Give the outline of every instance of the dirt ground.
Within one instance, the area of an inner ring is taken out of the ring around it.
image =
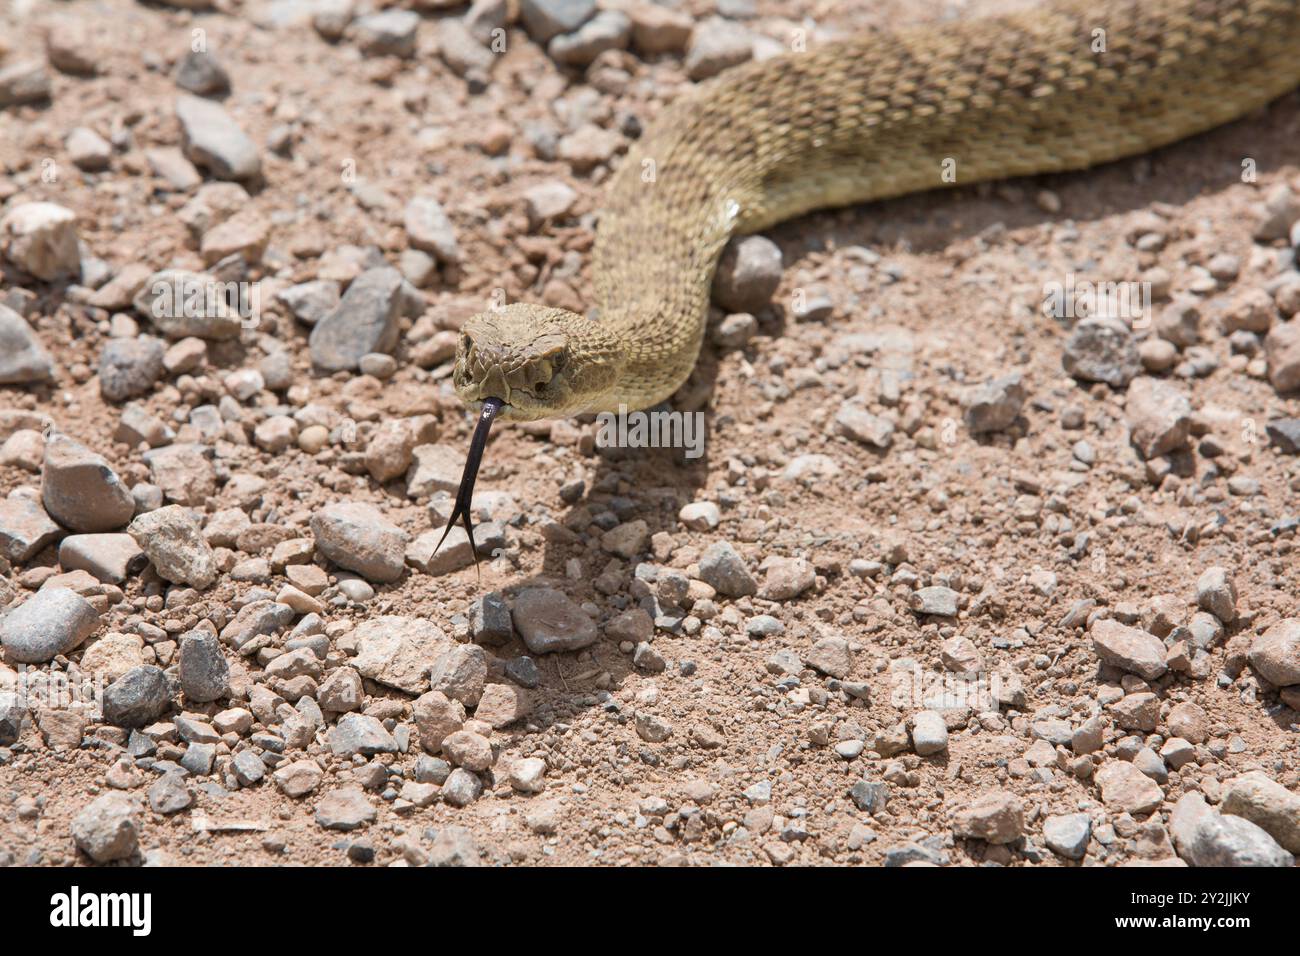
[[[237,784],[230,761],[274,725],[222,735],[213,772],[186,778],[193,804],[165,814],[149,804],[157,760],[184,753],[172,735],[152,758],[123,757],[126,732],[91,718],[79,744],[61,744],[32,720],[0,755],[0,858],[14,864],[85,865],[71,823],[97,796],[120,791],[137,799],[138,848],[125,860],[197,865],[384,865],[461,857],[494,864],[1097,865],[1179,861],[1169,838],[1171,808],[1188,792],[1218,804],[1225,784],[1252,769],[1297,792],[1296,715],[1245,661],[1253,639],[1295,612],[1296,459],[1268,443],[1264,423],[1300,412],[1218,318],[1243,293],[1274,289],[1294,263],[1285,241],[1255,238],[1265,196],[1282,184],[1300,185],[1300,99],[1293,94],[1230,127],[1103,169],[814,214],[767,232],[783,253],[783,279],[744,345],[707,346],[695,392],[707,400],[705,453],[593,450],[594,422],[496,426],[477,488],[495,498],[504,544],[497,557],[435,575],[413,567],[360,602],[339,591],[340,569],[319,552],[306,558],[330,576],[317,598],[330,648],[316,681],[349,662],[353,627],[386,614],[424,620],[467,642],[474,600],[544,586],[560,589],[599,625],[599,639],[582,650],[531,654],[519,636],[487,649],[487,683],[511,683],[506,663],[528,654],[540,675],[522,719],[494,728],[465,716],[493,745],[480,796],[464,807],[402,796],[423,758],[413,707],[418,696],[367,678],[359,711],[377,716],[404,746],[369,760],[331,752],[332,712],[298,753],[271,754],[261,783]],[[49,67],[49,100],[0,109],[0,203],[51,202],[75,211],[82,250],[116,276],[125,266],[206,268],[196,235],[180,213],[199,187],[176,188],[152,169],[146,151],[181,146],[174,67],[201,35],[232,80],[221,105],[258,147],[263,170],[244,207],[268,225],[269,239],[239,274],[265,284],[260,325],[208,347],[203,366],[160,379],[135,402],[214,456],[217,490],[192,506],[202,522],[231,507],[279,530],[247,547],[219,547],[217,582],[192,592],[146,569],[98,593],[104,608],[92,637],[44,668],[67,669],[108,633],[145,634],[142,662],[175,671],[176,639],[208,619],[219,632],[256,588],[279,595],[288,577],[231,574],[284,539],[312,538],[311,518],[339,501],[368,502],[413,539],[442,523],[447,496],[411,498],[404,475],[380,483],[366,470],[366,447],[388,421],[431,415],[437,443],[464,454],[473,422],[450,388],[447,355],[428,344],[495,299],[589,303],[588,251],[606,177],[633,134],[690,81],[680,53],[621,52],[585,70],[560,65],[516,22],[482,84],[458,75],[437,52],[439,22],[466,17],[465,5],[424,6],[414,56],[365,56],[352,33],[330,43],[313,28],[307,2],[232,3],[201,11],[122,0],[12,0],[0,24],[1,67],[46,56],[46,32],[81,27],[94,76]],[[1131,449],[1127,389],[1075,380],[1061,366],[1071,323],[1042,314],[1043,289],[1072,275],[1114,281],[1156,278],[1155,311],[1189,295],[1205,319],[1162,379],[1191,400],[1191,437],[1172,455],[1146,463]],[[442,203],[461,251],[421,288],[423,312],[404,317],[392,377],[313,370],[309,333],[271,293],[330,273],[340,246],[372,247],[393,266],[410,247],[402,210],[419,193]],[[152,480],[142,449],[114,440],[125,403],[105,400],[97,371],[119,311],[160,338],[132,308],[97,309],[81,283],[37,280],[6,262],[0,298],[28,289],[25,315],[56,366],[52,383],[0,387],[9,433],[43,420],[102,455],[129,487]],[[1195,664],[1148,681],[1099,661],[1089,630],[1110,617],[1164,637],[1196,612],[1198,578],[1217,565],[1235,580],[1237,618]],[[716,13],[778,43],[814,24],[813,38],[1002,9],[1009,4],[684,0],[679,9],[700,23]],[[1100,768],[1166,745],[1171,708],[1190,702],[1205,712],[1192,758],[1157,775],[1159,805],[1137,811],[1097,785]],[[943,708],[947,746],[922,756],[908,736],[912,721],[934,702],[901,691],[915,673],[950,676],[964,636],[1004,699]],[[312,405],[353,425],[318,451],[260,448],[253,430],[267,416]],[[287,352],[292,384],[256,390],[214,438],[200,436],[189,413],[230,394],[229,374]],[[232,689],[216,702],[174,704],[161,721],[243,707],[290,635],[286,628],[257,656],[224,645]],[[692,581],[685,611],[639,648],[611,622],[649,599],[665,567]],[[1027,397],[1009,428],[975,435],[963,416],[969,388],[1018,371]],[[707,548],[729,541],[760,586],[759,595],[710,597],[699,566]],[[5,568],[0,603],[22,604],[59,566],[57,546]],[[316,809],[329,792],[358,786],[375,819],[350,832],[322,827]],[[589,124],[614,136],[614,155],[589,165],[536,145]],[[1082,864],[1045,846],[1044,821],[1082,812],[1091,822]],[[893,423],[887,449],[853,439],[835,425],[846,402]],[[577,193],[563,216],[530,223],[526,190],[558,180]],[[290,798],[271,779],[274,766],[314,760],[324,777],[306,797]],[[112,144],[105,170],[78,169],[66,141],[81,126]],[[1121,727],[1112,705],[1146,691],[1155,695],[1153,724]],[[915,592],[932,584],[957,592],[956,615],[918,614]],[[625,558],[602,546],[605,530],[643,520],[637,553]],[[42,484],[38,470],[0,463],[0,496]],[[526,757],[546,763],[541,793],[511,785],[511,768]],[[716,502],[721,523],[698,531],[678,518],[685,504]],[[989,841],[961,813],[990,794],[998,804]],[[1069,736],[1100,713],[1103,743],[1082,757]],[[829,314],[802,318],[790,304],[809,289],[833,303]],[[765,583],[806,574],[797,595],[772,599]],[[847,659],[847,668],[809,666],[815,644]],[[758,615],[775,617],[778,632],[751,637]]]

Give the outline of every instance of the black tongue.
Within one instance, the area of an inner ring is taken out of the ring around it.
[[[434,553],[438,551],[458,519],[462,520],[470,542],[477,574],[478,570],[477,548],[474,538],[471,516],[471,503],[475,484],[493,419],[504,403],[500,398],[486,398],[484,402],[473,436],[452,512]]]

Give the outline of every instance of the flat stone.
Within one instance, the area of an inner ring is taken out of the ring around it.
[[[690,79],[698,81],[715,76],[727,69],[753,59],[753,35],[743,25],[718,17],[711,17],[696,25],[692,33],[684,64]]]
[[[920,614],[926,614],[944,617],[956,617],[958,610],[958,595],[956,591],[946,587],[936,585],[920,588],[913,592],[909,599],[909,605],[912,610]]]
[[[0,554],[10,562],[16,564],[25,564],[58,539],[64,532],[49,516],[39,502],[23,496],[0,499]]]
[[[488,670],[487,653],[477,644],[456,644],[438,655],[429,669],[429,687],[471,708],[477,705],[482,694]]]
[[[838,433],[863,445],[880,450],[888,449],[892,445],[895,428],[894,423],[887,418],[873,414],[859,405],[845,402],[838,410],[835,417],[835,426]]]
[[[144,641],[139,635],[109,632],[88,644],[82,654],[80,664],[82,672],[110,684],[135,668],[144,665],[143,649]]]
[[[452,642],[441,629],[428,620],[395,616],[382,616],[361,623],[352,634],[358,651],[351,663],[363,676],[411,694],[422,694],[429,690],[429,669],[434,660],[452,647]]]
[[[276,293],[276,299],[283,303],[298,320],[312,327],[337,308],[341,300],[340,283],[332,280],[315,280],[291,286]]]
[[[149,789],[147,795],[150,806],[156,812],[163,815],[171,815],[187,809],[194,804],[194,796],[185,782],[185,774],[174,771],[163,774]]]
[[[837,636],[827,636],[818,640],[804,656],[804,664],[837,679],[846,679],[852,671],[853,659],[851,648],[847,639]]]
[[[230,115],[218,103],[190,95],[181,95],[176,102],[176,114],[181,125],[183,146],[186,156],[198,166],[209,171],[216,178],[226,180],[253,180],[261,175],[261,158],[257,147]]]
[[[593,644],[598,636],[598,629],[594,620],[562,592],[551,588],[529,588],[520,592],[515,600],[512,614],[514,626],[530,651],[535,654],[577,650]]]
[[[1049,816],[1043,822],[1043,833],[1045,845],[1053,852],[1069,860],[1079,860],[1084,857],[1092,832],[1091,821],[1087,813],[1075,813]]]
[[[945,720],[937,711],[928,710],[919,712],[913,717],[911,732],[914,751],[920,756],[928,756],[948,750],[949,736]]]
[[[99,614],[91,604],[73,590],[59,587],[41,589],[0,620],[0,640],[10,661],[35,665],[45,663],[80,646],[99,626]]]
[[[457,491],[464,466],[464,451],[447,445],[430,444],[417,446],[413,451],[413,461],[407,475],[407,495],[414,499],[430,497],[440,490],[453,494]]]
[[[133,308],[162,334],[171,339],[195,338],[210,341],[225,341],[239,337],[244,322],[237,309],[233,308],[225,297],[225,284],[210,274],[182,269],[164,269],[149,275],[132,299]]]
[[[342,502],[326,506],[313,514],[310,524],[318,549],[334,564],[361,575],[372,582],[387,583],[395,581],[402,576],[405,566],[406,549],[409,539],[406,533],[391,523],[373,506],[354,502]]]
[[[481,721],[496,729],[505,727],[526,717],[531,713],[533,703],[531,695],[523,688],[497,683],[485,685],[474,713],[475,720]]]
[[[954,835],[961,838],[978,839],[995,844],[1011,843],[1022,835],[1024,828],[1024,806],[1020,796],[1006,791],[996,791],[977,797],[955,815],[953,825]]]
[[[179,504],[201,508],[216,494],[216,474],[203,446],[192,444],[177,444],[165,447],[152,449],[144,453],[144,461],[149,467],[153,484],[160,488],[167,499]]]
[[[1106,806],[1114,811],[1139,815],[1149,813],[1158,808],[1163,800],[1163,792],[1156,782],[1144,774],[1134,764],[1119,760],[1108,760],[1095,774],[1096,781],[1101,790],[1102,799]]]
[[[440,203],[431,196],[415,196],[406,205],[404,219],[406,232],[411,246],[434,256],[440,263],[451,264],[460,262],[461,255],[454,229]]]
[[[545,44],[558,34],[574,32],[596,13],[596,0],[521,0],[519,7],[522,21],[526,32],[538,43]]]
[[[148,559],[131,534],[117,533],[113,534],[85,534],[69,536],[61,542],[59,550],[59,564],[65,571],[84,570],[105,583],[122,584],[129,578],[138,574],[148,565]]]
[[[345,831],[352,831],[374,822],[377,818],[377,812],[358,787],[345,787],[331,791],[323,796],[315,807],[315,819],[318,825],[326,829]]]
[[[413,714],[420,737],[420,741],[422,748],[432,754],[440,753],[445,739],[462,728],[466,718],[465,709],[459,702],[453,701],[438,691],[431,691],[419,697],[413,705]]]
[[[1163,642],[1152,634],[1110,619],[1095,621],[1090,632],[1094,651],[1103,662],[1150,680],[1160,677],[1167,669],[1165,660],[1166,650]]]
[[[277,788],[287,796],[294,799],[303,797],[316,790],[323,778],[323,773],[315,761],[304,759],[283,765],[275,770],[272,777]]]
[[[395,753],[399,750],[397,742],[375,717],[354,713],[349,713],[340,717],[336,725],[329,733],[329,747],[336,756],[349,757],[356,755],[371,756],[380,753]]]

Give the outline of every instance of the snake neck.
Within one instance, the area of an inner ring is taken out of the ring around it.
[[[992,179],[1077,169],[1145,152],[1242,116],[1300,84],[1300,0],[1066,0],[1008,16],[935,25],[857,39],[734,68],[667,107],[628,155],[611,181],[594,249],[593,268],[601,325],[619,355],[620,379],[596,404],[642,408],[668,398],[689,377],[703,340],[713,272],[728,239],[813,210]]]

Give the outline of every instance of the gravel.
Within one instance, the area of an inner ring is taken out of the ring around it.
[[[109,685],[104,691],[102,704],[104,719],[109,723],[119,727],[144,727],[162,715],[171,704],[171,687],[162,670],[153,665],[143,665],[133,669]]]
[[[95,862],[104,863],[128,859],[137,853],[139,838],[138,807],[131,797],[123,793],[109,792],[98,797],[79,812],[72,821],[71,832],[77,847]]]
[[[176,115],[181,127],[182,141],[185,154],[196,166],[206,170],[217,179],[240,181],[256,180],[262,174],[261,152],[234,119],[217,103],[191,95],[181,95],[176,102]]]
[[[131,493],[103,457],[64,435],[54,434],[46,441],[42,477],[42,500],[49,515],[65,527],[84,533],[108,532],[126,525],[132,518],[135,508]]]

